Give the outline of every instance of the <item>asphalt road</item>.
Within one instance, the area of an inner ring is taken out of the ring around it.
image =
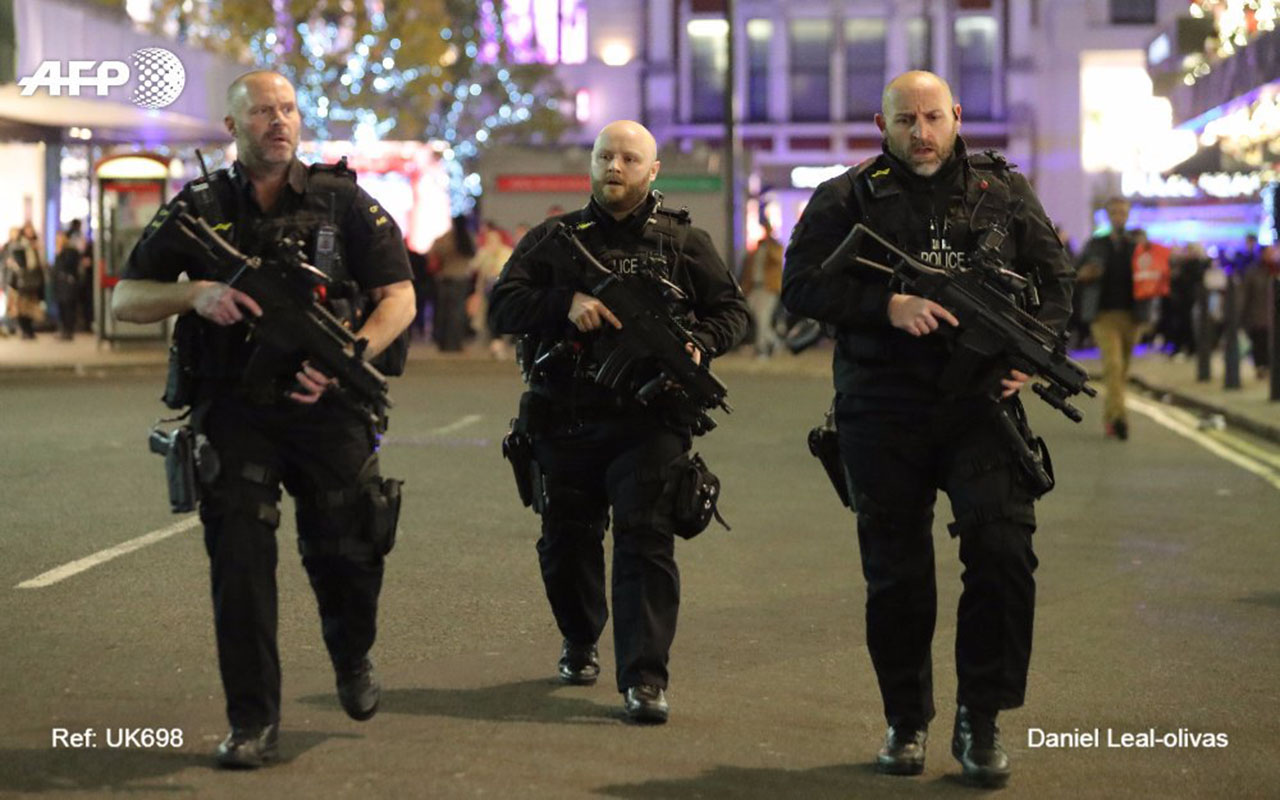
[[[608,646],[602,653],[605,678],[595,688],[564,688],[552,681],[559,643],[535,567],[536,517],[520,506],[498,446],[521,387],[512,364],[431,360],[398,381],[383,472],[407,479],[399,545],[390,557],[375,655],[385,692],[381,712],[369,723],[352,723],[337,706],[310,589],[296,557],[292,521],[281,525],[280,637],[284,674],[282,764],[250,774],[214,770],[210,754],[225,731],[202,544],[193,527],[41,588],[17,588],[50,570],[182,521],[168,513],[160,459],[145,452],[146,428],[161,411],[157,371],[5,378],[0,383],[0,637],[0,795],[96,796],[123,792],[191,796],[605,798],[831,798],[970,795],[948,750],[955,683],[950,663],[960,571],[942,500],[936,527],[941,608],[934,650],[938,707],[926,772],[919,778],[878,777],[868,765],[884,734],[879,697],[863,641],[863,591],[852,516],[840,507],[804,440],[831,398],[823,366],[723,364],[736,412],[696,446],[724,481],[723,512],[733,527],[678,544],[684,597],[672,660],[671,723],[658,729],[623,725]],[[1280,781],[1280,552],[1278,487],[1140,415],[1126,444],[1101,439],[1095,402],[1084,405],[1090,421],[1076,427],[1032,397],[1032,419],[1053,449],[1060,485],[1039,507],[1039,603],[1027,706],[1000,717],[1014,769],[1007,797],[1275,797]],[[1100,732],[1098,747],[1037,747],[1035,730]],[[180,747],[120,745],[121,730],[163,729]],[[1109,741],[1153,729],[1155,746],[1111,747]],[[1190,746],[1191,734],[1223,734],[1226,747]],[[70,735],[93,728],[93,747],[73,747]]]

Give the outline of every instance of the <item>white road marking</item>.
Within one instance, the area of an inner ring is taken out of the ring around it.
[[[472,414],[463,417],[447,425],[425,431],[427,435],[443,435],[451,433],[478,422],[484,418],[480,415]]]
[[[88,556],[50,570],[34,578],[19,583],[15,588],[41,588],[51,585],[113,559],[195,527],[201,524],[198,515],[192,515],[164,528],[151,532]]]
[[[1130,396],[1126,398],[1127,406],[1174,432],[1188,439],[1224,459],[1264,479],[1274,487],[1280,490],[1280,476],[1274,467],[1270,457],[1255,459],[1235,450],[1211,436],[1199,430],[1194,418],[1184,412],[1175,412],[1170,409],[1165,409],[1141,399]]]

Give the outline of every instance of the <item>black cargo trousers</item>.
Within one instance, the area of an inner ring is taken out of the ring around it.
[[[864,576],[867,583],[866,622],[868,644],[889,725],[910,727],[930,721],[935,713],[932,686],[931,645],[938,611],[932,525],[937,489],[947,492],[955,519],[948,529],[959,541],[963,588],[959,602],[955,651],[959,704],[993,712],[1022,705],[1031,650],[1037,561],[1031,546],[1035,527],[1034,500],[997,416],[999,406],[986,398],[945,401],[917,406],[873,404],[862,398],[837,396],[836,416],[841,455],[856,497],[857,531]]]
[[[252,728],[280,721],[281,674],[277,638],[277,532],[282,483],[295,499],[299,551],[318,603],[323,638],[335,670],[349,670],[359,664],[375,640],[377,603],[383,578],[384,556],[369,540],[367,514],[360,501],[359,482],[378,472],[372,430],[326,400],[311,407],[285,402],[261,406],[235,396],[214,399],[203,427],[220,460],[220,472],[199,506],[207,551],[211,561],[212,596],[220,672],[226,696],[227,715],[232,726]]]
[[[555,619],[564,638],[575,644],[595,644],[608,618],[604,581],[604,532],[613,513],[612,597],[617,690],[643,684],[667,688],[669,651],[675,635],[680,597],[680,585],[666,482],[670,465],[691,448],[691,436],[667,426],[645,409],[614,409],[577,409],[572,419],[561,419],[534,436],[533,455],[543,477],[542,532],[537,547],[544,586]]]

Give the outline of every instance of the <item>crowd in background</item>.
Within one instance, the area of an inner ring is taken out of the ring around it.
[[[495,336],[487,328],[488,296],[514,248],[530,227],[522,223],[510,232],[490,220],[483,220],[473,229],[471,219],[457,215],[448,230],[433,242],[425,254],[409,251],[418,311],[411,329],[416,339],[433,342],[441,352],[462,352],[469,341],[474,341],[494,358],[499,360],[511,357],[512,347],[505,337]]]
[[[1142,327],[1137,339],[1172,358],[1191,358],[1197,351],[1197,332],[1203,330],[1208,351],[1223,345],[1223,335],[1228,326],[1228,292],[1234,293],[1238,330],[1246,337],[1242,355],[1253,361],[1257,378],[1266,379],[1269,368],[1269,327],[1272,281],[1280,277],[1280,245],[1260,246],[1256,236],[1248,235],[1240,247],[1206,247],[1199,243],[1176,243],[1171,248],[1149,241],[1141,228],[1126,231],[1133,244],[1135,262],[1145,255],[1165,261],[1168,276],[1161,291],[1136,307]],[[1080,285],[1077,290],[1069,332],[1072,349],[1088,349],[1097,345],[1090,328],[1090,304]],[[1084,252],[1071,256],[1079,264]]]
[[[91,329],[93,318],[93,290],[92,243],[84,236],[81,220],[74,220],[67,229],[58,233],[55,246],[56,256],[51,264],[45,257],[41,238],[31,222],[10,229],[8,240],[0,251],[0,336],[20,335],[23,340],[34,340],[38,332],[57,331],[59,339],[69,341],[77,330],[86,331]]]
[[[1221,345],[1228,325],[1228,291],[1234,294],[1239,329],[1245,340],[1243,354],[1254,362],[1256,377],[1265,378],[1269,368],[1271,282],[1280,276],[1280,245],[1261,246],[1252,234],[1236,249],[1179,243],[1171,247],[1149,240],[1141,229],[1124,231],[1137,271],[1144,259],[1165,272],[1156,294],[1137,302],[1138,340],[1174,358],[1190,358],[1196,351],[1196,335],[1202,328],[1210,351]],[[511,357],[511,342],[486,330],[488,294],[515,246],[530,227],[523,223],[508,231],[489,219],[477,222],[459,215],[425,253],[410,252],[418,311],[412,329],[419,340],[433,342],[441,352],[460,352],[472,341],[496,360]],[[93,321],[92,244],[84,235],[80,219],[58,234],[52,263],[45,258],[40,236],[31,223],[11,228],[0,254],[0,335],[34,339],[39,332],[56,332],[60,339],[71,339],[75,331],[90,331]],[[753,331],[745,342],[761,360],[771,357],[778,348],[779,304],[783,246],[766,223],[762,238],[749,246],[735,273],[753,311]],[[1091,328],[1097,310],[1084,282],[1077,289],[1069,335],[1072,349],[1087,349],[1097,345]],[[1078,266],[1082,266],[1088,246],[1077,253],[1061,228],[1059,235]],[[555,206],[547,211],[548,217],[564,211]]]

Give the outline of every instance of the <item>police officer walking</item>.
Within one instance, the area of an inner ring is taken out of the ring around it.
[[[318,603],[324,640],[335,670],[339,700],[352,719],[368,720],[377,710],[380,690],[367,654],[373,643],[385,552],[394,538],[395,513],[373,513],[398,500],[398,482],[379,477],[374,427],[335,402],[332,379],[310,365],[282,357],[256,342],[249,321],[264,314],[259,302],[196,265],[190,242],[163,222],[179,212],[179,201],[248,255],[270,255],[283,236],[304,243],[308,261],[329,275],[335,286],[354,281],[359,294],[332,309],[345,318],[368,343],[366,357],[374,357],[392,345],[414,317],[413,294],[406,252],[397,226],[344,167],[304,166],[296,157],[301,123],[293,86],[278,73],[257,70],[237,78],[228,89],[226,125],[236,142],[238,158],[232,167],[189,185],[158,215],[134,249],[113,298],[112,309],[119,319],[147,323],[179,313],[195,333],[193,419],[218,456],[218,471],[205,486],[199,509],[209,558],[218,655],[231,731],[217,749],[217,761],[224,767],[258,767],[277,758],[281,679],[277,640],[276,543],[281,483],[296,500],[299,549]],[[258,380],[244,378],[251,360]],[[183,270],[191,280],[176,282]]]
[[[821,266],[860,221],[927,263],[963,269],[982,231],[1005,224],[1010,234],[1001,251],[1010,268],[1030,278],[1039,288],[1038,318],[1060,332],[1069,316],[1072,273],[1063,249],[1027,181],[996,154],[970,155],[958,134],[961,110],[945,81],[929,72],[908,72],[888,84],[876,122],[883,134],[883,153],[818,187],[794,230],[786,255],[782,299],[789,311],[836,326],[834,372],[839,449],[856,505],[859,547],[867,586],[866,633],[889,727],[875,766],[886,774],[911,775],[923,772],[927,726],[935,714],[930,653],[937,609],[932,525],[937,489],[947,492],[955,519],[948,529],[959,541],[963,570],[955,649],[959,696],[951,749],[969,780],[989,786],[1006,782],[1010,765],[998,737],[997,712],[1023,704],[1031,646],[1037,559],[1032,550],[1036,489],[1023,480],[999,414],[1012,414],[1028,436],[1017,393],[1029,376],[990,364],[974,364],[960,373],[973,378],[940,385],[945,370],[957,374],[951,331],[959,324],[952,312],[931,300],[907,294],[885,273],[851,265]]]
[[[616,121],[602,129],[591,152],[591,199],[585,208],[545,220],[521,239],[495,286],[490,300],[489,323],[495,334],[522,334],[521,358],[531,386],[522,401],[520,425],[530,431],[536,484],[533,505],[543,519],[537,549],[547,596],[564,641],[557,673],[565,684],[594,685],[599,673],[597,642],[609,614],[605,596],[603,536],[612,510],[614,539],[612,581],[617,689],[624,694],[626,719],[642,724],[667,721],[668,655],[675,633],[681,588],[674,553],[672,481],[680,465],[688,465],[692,434],[688,421],[665,414],[653,403],[641,404],[632,393],[607,387],[592,379],[623,326],[612,310],[588,292],[592,283],[553,248],[537,246],[564,222],[602,264],[640,291],[660,291],[670,298],[671,315],[685,319],[697,345],[687,348],[695,363],[722,354],[740,341],[747,327],[748,311],[738,287],[704,231],[690,225],[686,213],[666,210],[650,187],[659,170],[656,143],[649,131],[633,121]]]

